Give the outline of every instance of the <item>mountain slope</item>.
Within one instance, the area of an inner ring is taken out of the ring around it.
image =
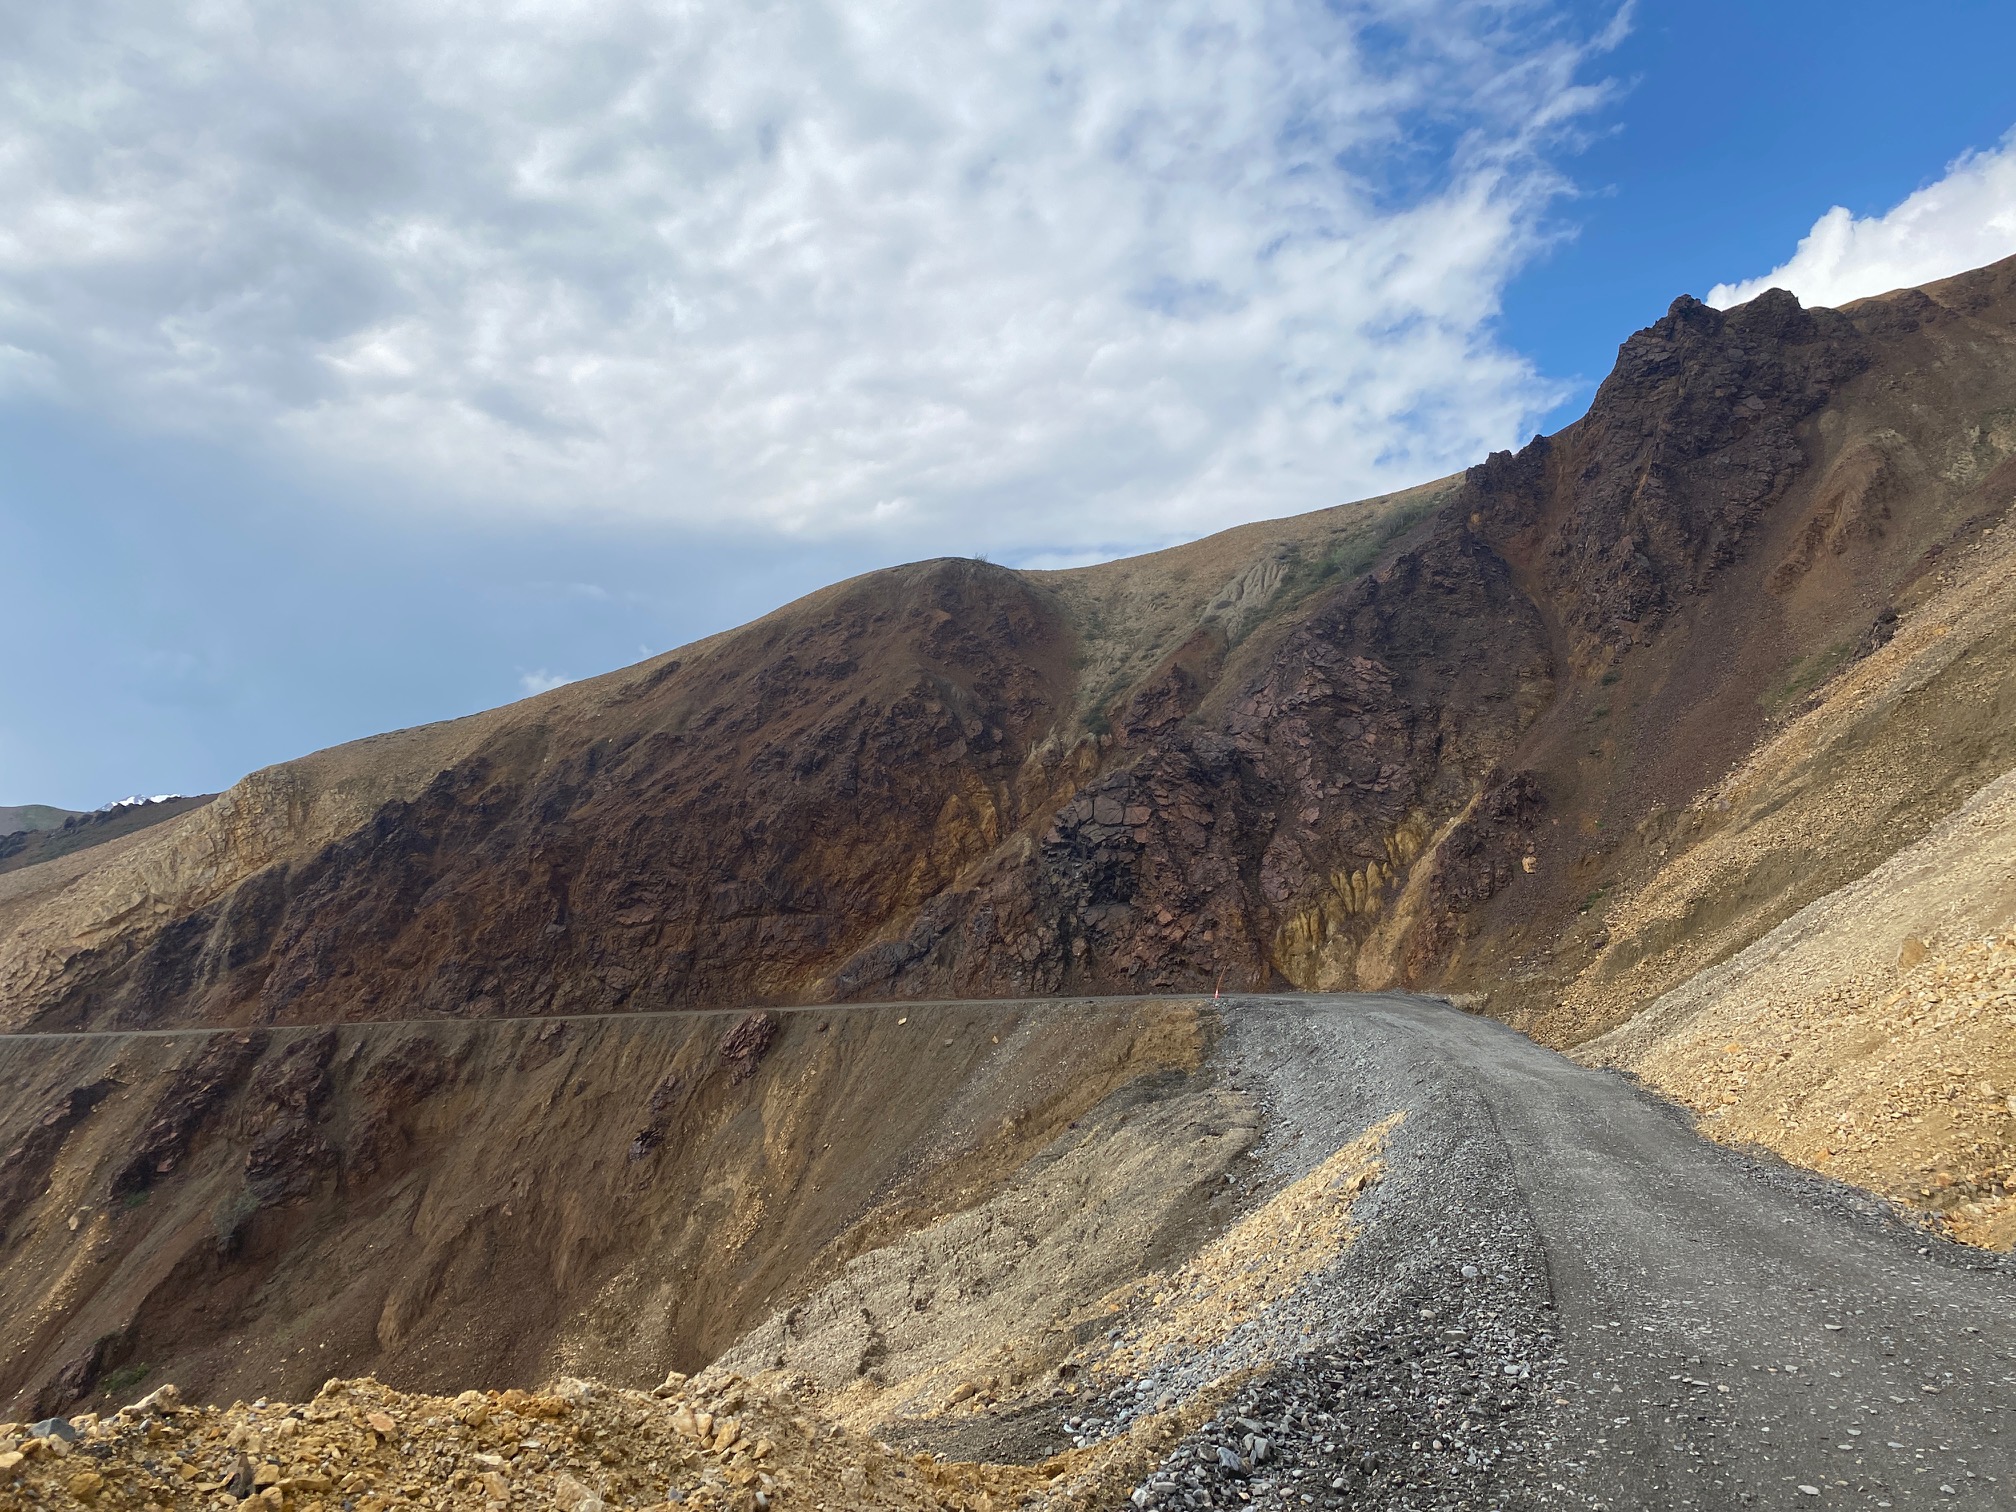
[[[800,1365],[849,1413],[898,1396],[1011,1437],[1071,1395],[1064,1367],[1136,1276],[1184,1263],[1230,1218],[1254,1140],[1297,1137],[1249,1081],[1258,1017],[1089,1001],[1123,992],[1432,986],[1692,1106],[1705,1131],[1853,1179],[1994,1248],[2016,1239],[2010,786],[2016,758],[2016,261],[1833,312],[1773,294],[1726,313],[1686,300],[1628,342],[1584,419],[1453,479],[1116,563],[1052,574],[946,559],[865,575],[666,657],[469,719],[383,735],[272,768],[156,825],[0,872],[0,1212],[0,1389],[23,1411],[51,1410],[163,1361],[196,1393],[309,1393],[330,1364],[430,1386],[522,1382],[559,1367],[633,1382],[751,1348]],[[768,1005],[892,999],[891,1010],[769,1015]],[[979,1008],[899,1005],[944,998],[1057,998]],[[1318,1103],[1352,1077],[1339,1060],[1310,1085]]]
[[[1782,703],[1888,625],[1935,554],[2005,507],[2016,398],[2016,269],[2008,265],[1837,311],[1806,311],[1780,292],[1724,314],[1687,300],[1629,343],[1582,421],[1442,484],[1096,568],[1043,575],[955,559],[872,573],[654,662],[475,718],[353,745],[253,776],[209,809],[84,866],[0,885],[0,997],[8,1025],[295,1022],[908,995],[1131,990],[1214,984],[1493,986],[1549,1033],[1543,1002],[1579,972],[1584,903],[1658,860],[1652,833],[1769,735]],[[1751,938],[1807,900],[1795,888],[1757,913]],[[1965,798],[1964,782],[1906,825],[1918,834]]]

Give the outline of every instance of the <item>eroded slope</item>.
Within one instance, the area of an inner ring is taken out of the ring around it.
[[[1062,1003],[1015,1012],[920,1007],[915,1013],[747,1014],[334,1028],[0,1043],[0,1254],[0,1403],[34,1415],[68,1405],[144,1367],[204,1396],[307,1395],[328,1375],[379,1370],[420,1388],[481,1380],[529,1383],[561,1369],[639,1385],[712,1358],[787,1293],[805,1289],[864,1249],[982,1201],[1039,1149],[1100,1143],[1143,1078],[1181,1081],[1198,1064],[1202,1030],[1188,1010]],[[1197,1152],[1148,1150],[1135,1173],[1141,1254],[1176,1246],[1207,1214],[1185,1196],[1217,1175]],[[1200,1091],[1195,1119],[1211,1119],[1219,1162],[1238,1152],[1240,1119]],[[1016,1231],[1043,1232],[1075,1198],[1053,1180]]]

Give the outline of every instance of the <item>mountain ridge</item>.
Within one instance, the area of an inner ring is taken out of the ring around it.
[[[40,804],[0,806],[0,836],[58,828],[68,819],[80,816],[78,812]]]
[[[1618,830],[1685,801],[1748,751],[1770,721],[1758,699],[1830,646],[1869,638],[1924,554],[1964,529],[1981,488],[1929,466],[1935,430],[1910,410],[2011,398],[2010,264],[1836,311],[1807,311],[1779,290],[1725,313],[1686,299],[1627,343],[1587,414],[1554,436],[1407,493],[1235,531],[1141,559],[1041,574],[949,558],[865,574],[678,652],[480,716],[345,746],[248,777],[200,825],[61,881],[62,903],[0,891],[0,986],[10,1027],[563,1011],[642,1004],[1264,985],[1479,988],[1520,931],[1568,925],[1605,866],[1559,828]],[[1636,730],[1585,735],[1629,701]],[[2006,445],[1990,412],[1977,450]]]

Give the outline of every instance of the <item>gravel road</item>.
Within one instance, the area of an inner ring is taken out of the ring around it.
[[[1252,1382],[1134,1493],[1135,1506],[1563,1507],[1626,1508],[2016,1506],[2016,1278],[2004,1260],[1932,1239],[1863,1193],[1698,1138],[1684,1115],[1615,1074],[1585,1069],[1502,1026],[1433,1000],[1389,994],[1226,1000],[1219,1072],[1260,1101],[1269,1119],[1255,1189],[1298,1176],[1375,1121],[1404,1110],[1383,1182],[1357,1201],[1365,1232],[1340,1265],[1287,1303],[1268,1331],[1292,1330],[1305,1346]],[[1130,1393],[1140,1403],[1181,1382],[1149,1380]],[[1126,1393],[1106,1409],[1116,1425],[1137,1410]]]

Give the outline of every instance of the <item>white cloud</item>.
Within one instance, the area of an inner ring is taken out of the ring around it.
[[[1577,38],[1547,0],[1012,0],[967,7],[908,0],[521,0],[502,6],[384,0],[335,10],[254,0],[79,0],[13,10],[0,92],[0,373],[147,425],[252,439],[327,472],[374,478],[446,507],[639,516],[768,536],[861,532],[998,550],[1085,552],[1323,504],[1431,475],[1509,442],[1558,396],[1489,332],[1501,289],[1543,239],[1538,219],[1564,186],[1549,158],[1605,93],[1579,75],[1613,36]]]
[[[525,695],[531,696],[543,693],[567,684],[575,680],[567,676],[549,673],[543,668],[520,674],[519,680],[520,687]]]
[[[1788,288],[1808,305],[1838,306],[1852,300],[1948,277],[2016,254],[2016,130],[1995,150],[1965,154],[1950,164],[1945,177],[1908,197],[1886,214],[1858,219],[1837,205],[1818,220],[1789,261],[1764,276],[1737,283],[1715,285],[1706,302],[1722,308],[1748,300],[1772,287]]]

